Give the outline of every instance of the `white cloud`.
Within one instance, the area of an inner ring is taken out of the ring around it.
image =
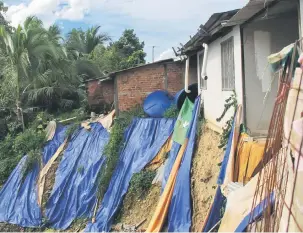
[[[171,58],[175,58],[176,57],[173,50],[172,49],[168,49],[164,51],[155,59],[156,61],[163,60]]]
[[[32,0],[27,4],[21,3],[18,5],[10,5],[8,15],[14,24],[22,22],[29,15],[38,15],[44,18],[43,15],[48,19],[52,18],[54,20],[59,19],[80,20],[84,18],[86,14],[92,12],[92,11],[101,13],[103,12],[127,15],[133,17],[131,18],[156,21],[160,21],[165,24],[163,20],[170,21],[175,21],[182,22],[182,21],[206,19],[212,13],[226,9],[230,9],[230,5],[244,5],[246,1],[240,0],[178,0],[152,0],[154,1],[146,0],[73,0]]]
[[[21,3],[17,5],[15,5],[9,6],[8,10],[6,13],[7,18],[11,22],[13,26],[17,26],[18,24],[22,24],[27,17],[30,16],[34,16],[32,15],[39,17],[44,23],[47,26],[55,22],[56,18],[55,11],[56,11],[59,4],[59,0],[32,0],[29,4]]]
[[[205,22],[213,13],[220,12],[242,7],[249,0],[148,0],[20,0],[20,4],[9,4],[9,0],[6,1],[9,6],[7,16],[14,26],[24,22],[25,18],[31,15],[36,15],[48,26],[61,19],[78,22],[83,21],[91,25],[102,25],[103,28],[108,28],[108,33],[116,38],[126,28],[134,28],[140,39],[145,41],[146,45],[151,46],[155,45],[159,47],[155,53],[157,58],[169,56],[169,52],[162,50],[173,46],[177,46],[179,42],[185,43],[189,39],[189,35],[194,35],[200,24]],[[148,60],[151,60],[151,48],[146,48],[148,55]]]

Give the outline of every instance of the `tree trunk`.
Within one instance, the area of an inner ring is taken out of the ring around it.
[[[16,108],[17,112],[16,110],[17,118],[18,122],[21,122],[23,130],[24,132],[25,128],[24,119],[23,115],[23,111],[21,107],[20,108],[21,102],[22,101],[18,100],[16,102],[16,106],[17,110]]]
[[[25,129],[23,114],[23,111],[21,107],[20,92],[20,86],[19,81],[20,76],[18,66],[16,67],[17,69],[17,80],[16,87],[17,95],[16,99],[17,117],[18,122],[21,122],[22,124],[23,132]]]

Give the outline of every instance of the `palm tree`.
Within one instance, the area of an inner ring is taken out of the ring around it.
[[[22,117],[21,98],[22,90],[28,86],[28,81],[31,76],[31,74],[37,70],[47,55],[55,59],[56,55],[54,47],[48,40],[48,35],[44,29],[43,30],[42,22],[35,17],[28,17],[24,23],[24,27],[19,26],[11,33],[7,32],[4,26],[0,26],[0,46],[1,52],[6,57],[7,61],[5,76],[12,83],[15,88],[15,97],[17,117],[19,121],[21,121],[24,128],[24,123]]]
[[[83,79],[99,77],[103,75],[98,65],[91,58],[92,53],[97,46],[103,44],[111,38],[105,33],[100,33],[100,26],[96,26],[90,28],[85,31],[78,29],[73,29],[69,34],[66,42],[66,46],[69,56],[69,58],[75,60],[75,66],[77,70],[77,74],[80,75]]]
[[[81,56],[90,54],[95,48],[98,44],[103,44],[109,40],[110,40],[110,37],[105,33],[101,33],[99,32],[100,26],[95,26],[90,28],[85,31],[74,29],[68,34],[67,43],[66,43],[68,49],[77,51],[79,54]]]

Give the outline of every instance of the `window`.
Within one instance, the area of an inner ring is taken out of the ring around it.
[[[235,80],[234,61],[234,42],[233,37],[232,37],[227,40],[221,43],[221,60],[222,80],[222,90],[231,91],[229,90],[234,90],[235,86]]]
[[[201,81],[201,88],[204,90],[208,89],[207,88],[207,80],[204,80],[201,75],[203,62],[204,52],[205,51],[200,51],[202,52],[197,53],[197,69],[198,67],[197,72],[199,74],[197,74]]]

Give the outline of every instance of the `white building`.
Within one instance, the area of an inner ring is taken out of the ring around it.
[[[197,83],[197,75],[201,76],[201,71],[204,50],[203,43],[208,44],[208,55],[206,72],[208,77],[207,81],[201,80],[202,94],[204,101],[204,114],[208,124],[218,132],[233,113],[231,109],[220,123],[215,120],[220,116],[224,109],[225,100],[231,95],[234,89],[237,95],[237,101],[243,105],[243,110],[244,122],[252,135],[263,135],[267,133],[273,108],[278,86],[278,80],[272,72],[268,64],[267,59],[268,55],[278,52],[288,45],[295,42],[299,37],[301,29],[300,18],[303,17],[303,0],[300,0],[301,4],[296,0],[251,0],[243,9],[213,14],[205,25],[201,25],[197,34],[186,43],[182,51],[185,54],[189,56],[189,73],[190,83]],[[268,91],[267,97],[264,103],[264,97]]]

